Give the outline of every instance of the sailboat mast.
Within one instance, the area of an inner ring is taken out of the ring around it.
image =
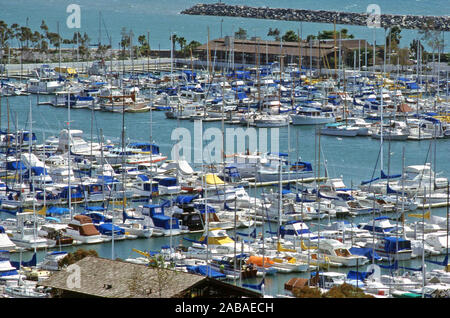
[[[70,157],[71,149],[71,143],[72,141],[70,128],[71,124],[70,113],[70,93],[69,91],[67,96],[68,106],[68,152],[67,156],[68,160],[68,200],[70,215],[71,220],[72,218],[71,195],[71,155]]]
[[[384,76],[384,72],[381,77],[380,92],[381,96],[380,111],[380,157],[380,166],[382,171],[384,167],[383,160],[384,162],[383,147],[383,123],[384,103],[383,92]],[[385,59],[383,59],[383,66],[385,62]],[[374,54],[374,58],[375,60],[375,56]]]
[[[36,197],[34,184],[32,176],[31,168],[31,164],[32,144],[33,140],[32,135],[33,130],[32,123],[33,123],[32,118],[32,110],[31,99],[29,99],[30,109],[30,122],[29,143],[29,181],[31,188],[32,186],[33,200],[33,214],[34,218],[33,225],[33,234],[35,241],[37,237],[37,225],[36,212],[35,197]],[[34,251],[36,254],[36,246],[34,243]]]

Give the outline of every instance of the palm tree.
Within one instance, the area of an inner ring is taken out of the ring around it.
[[[130,34],[125,27],[123,27],[121,33],[121,42],[119,43],[122,48],[122,55],[124,58],[126,48],[128,48],[131,44],[131,39]]]
[[[180,51],[183,51],[185,46],[186,46],[187,41],[186,40],[184,37],[178,37],[177,40],[177,42],[180,46]]]
[[[140,45],[140,46],[139,50],[141,55],[146,55],[147,57],[150,53],[150,49],[149,44],[145,35],[141,35],[138,37],[138,41]]]
[[[267,36],[273,36],[275,39],[275,41],[280,41],[280,30],[277,28],[276,27],[273,31],[272,28],[270,28],[267,34]]]
[[[4,51],[6,47],[8,47],[10,46],[8,40],[11,38],[12,34],[11,29],[7,27],[9,26],[3,21],[0,21],[0,41],[1,49]]]
[[[241,28],[238,28],[240,29],[236,32],[235,33],[235,38],[238,39],[245,40],[247,37],[247,31],[245,29]]]
[[[19,39],[22,43],[22,47],[23,47],[23,43],[26,42],[25,47],[27,50],[29,47],[29,41],[30,41],[33,34],[33,33],[30,28],[26,27],[22,27],[20,28]]]
[[[170,40],[171,38],[172,42],[172,46],[174,51],[176,51],[176,45],[178,38],[179,37],[175,34],[171,34]]]
[[[40,27],[40,28],[42,31],[43,32],[41,36],[41,43],[40,47],[41,51],[47,54],[49,49],[48,41],[48,27],[46,24],[44,20],[42,20]]]
[[[182,51],[183,56],[187,56],[198,47],[201,46],[201,43],[197,41],[194,40],[190,42],[190,43],[186,45]]]
[[[298,42],[299,38],[297,34],[294,31],[290,30],[284,34],[282,38],[283,42]]]

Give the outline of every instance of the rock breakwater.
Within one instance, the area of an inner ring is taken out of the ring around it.
[[[296,21],[320,23],[331,23],[362,26],[372,25],[376,21],[372,18],[378,18],[380,28],[389,28],[394,26],[398,26],[403,29],[427,29],[441,31],[450,31],[450,16],[424,16],[381,14],[377,17],[373,15],[375,14],[342,12],[319,10],[312,10],[281,8],[254,7],[239,5],[229,5],[222,3],[217,3],[213,4],[198,4],[181,12],[181,14],[192,15],[201,15],[231,17],[236,17],[290,21]]]

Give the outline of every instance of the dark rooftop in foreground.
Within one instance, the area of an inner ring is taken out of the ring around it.
[[[74,282],[75,272],[68,270],[62,270],[52,275],[46,280],[39,282],[39,285],[52,288],[54,295],[61,297],[95,297],[118,298],[163,298],[208,297],[262,297],[258,292],[236,286],[200,275],[166,269],[157,269],[144,265],[127,262],[96,257],[86,257],[74,264],[79,266],[80,274],[79,287]]]

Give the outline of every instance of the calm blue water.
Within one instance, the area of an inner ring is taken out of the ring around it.
[[[219,1],[177,0],[168,1],[148,0],[125,1],[115,0],[101,0],[97,1],[81,0],[28,0],[6,1],[1,1],[0,19],[9,24],[29,25],[33,30],[39,30],[42,20],[45,20],[51,31],[56,33],[58,22],[61,35],[67,38],[72,38],[75,29],[69,29],[65,23],[69,15],[66,11],[68,4],[78,4],[81,8],[81,27],[78,31],[88,34],[91,39],[91,43],[97,43],[99,39],[103,44],[108,43],[111,35],[113,47],[117,47],[121,37],[122,28],[133,31],[136,45],[137,36],[150,34],[150,43],[152,48],[170,49],[170,32],[183,37],[188,41],[195,40],[203,43],[207,41],[209,27],[211,39],[224,35],[232,35],[241,27],[246,29],[249,37],[256,36],[266,39],[269,28],[279,28],[282,35],[288,30],[300,31],[305,38],[308,34],[316,35],[320,30],[333,30],[333,24],[327,24],[286,22],[250,19],[179,15],[180,12],[200,2],[213,3]],[[326,0],[318,2],[313,0],[294,1],[290,0],[268,1],[247,0],[244,5],[319,10],[330,10],[365,13],[368,5],[374,3],[380,5],[381,13],[394,14],[430,15],[449,15],[449,6],[447,0],[403,0],[395,1],[381,0],[374,2],[370,0],[359,1],[347,0]],[[337,26],[337,29],[346,28],[356,37],[367,38],[372,44],[373,36],[373,31],[365,27],[347,26]],[[406,47],[414,39],[418,37],[417,31],[403,30],[402,34],[401,45]],[[378,43],[382,43],[384,36],[384,29],[376,30],[376,38]],[[242,1],[231,0],[225,1],[228,5],[242,4]],[[99,30],[101,24],[101,37]],[[98,19],[101,13],[102,19]]]
[[[368,137],[354,138],[342,138],[322,136],[320,140],[321,153],[320,158],[321,163],[320,174],[324,176],[324,164],[327,165],[329,177],[342,177],[347,186],[356,186],[363,180],[371,179],[373,173],[379,175],[380,164],[376,165],[380,144],[379,140],[375,140]],[[430,162],[434,165],[434,153],[436,152],[436,169],[441,175],[450,178],[450,153],[449,140],[437,140],[436,147],[428,141],[413,141],[384,143],[384,169],[392,174],[401,173],[402,163],[402,152],[405,151],[405,165],[418,164]],[[29,105],[32,104],[33,131],[37,133],[39,141],[56,134],[67,125],[67,109],[36,105],[36,96],[19,96],[9,98],[11,112],[10,127],[14,130],[16,121],[18,128],[29,129]],[[83,109],[71,109],[71,128],[84,130],[86,140],[90,139],[92,121],[93,125],[93,138],[97,139],[101,128],[105,138],[115,142],[120,142],[122,115],[105,112],[96,112],[92,120],[92,111]],[[305,161],[311,161],[315,167],[318,159],[315,153],[318,148],[318,141],[313,127],[291,127],[289,133],[287,128],[280,129],[280,151],[288,152],[288,134],[290,138],[290,153],[293,159],[298,153]],[[188,128],[193,135],[194,122],[188,121],[165,120],[164,112],[152,111],[151,115],[153,119],[152,135],[154,141],[161,145],[161,151],[169,156],[175,141],[171,141],[172,130],[178,126]],[[159,250],[161,246],[170,244],[169,238],[150,238],[115,242],[115,256],[123,259],[138,256],[131,248],[143,250]],[[125,113],[126,138],[132,141],[148,141],[150,137],[150,112],[138,114]],[[283,293],[284,283],[292,277],[306,277],[306,273],[295,273],[291,274],[281,274],[266,278],[266,293],[273,295]],[[103,257],[110,258],[112,254],[111,242],[99,245],[83,246],[87,249],[94,249]],[[6,104],[2,98],[1,124],[3,129],[7,127]],[[419,268],[421,261],[416,259],[405,263],[403,266]],[[221,122],[204,123],[204,130],[210,127],[221,127]],[[178,236],[171,239],[174,245],[181,243],[190,244]],[[445,216],[446,208],[432,210],[434,215]],[[354,222],[369,221],[371,216],[355,218]],[[28,260],[31,256],[31,252],[25,252],[22,257]],[[38,252],[38,261],[42,260],[45,252]],[[266,225],[266,230],[275,231],[275,227]],[[190,238],[199,238],[199,234],[191,234]],[[20,255],[14,254],[13,259],[18,260]],[[254,189],[250,189],[249,194],[254,196]],[[10,215],[3,213],[0,217],[9,217]],[[74,251],[76,246],[64,250]],[[256,280],[249,280],[248,283],[256,283]],[[238,127],[225,125],[225,128]],[[338,270],[346,272],[348,268]],[[389,160],[389,149],[391,155]]]

